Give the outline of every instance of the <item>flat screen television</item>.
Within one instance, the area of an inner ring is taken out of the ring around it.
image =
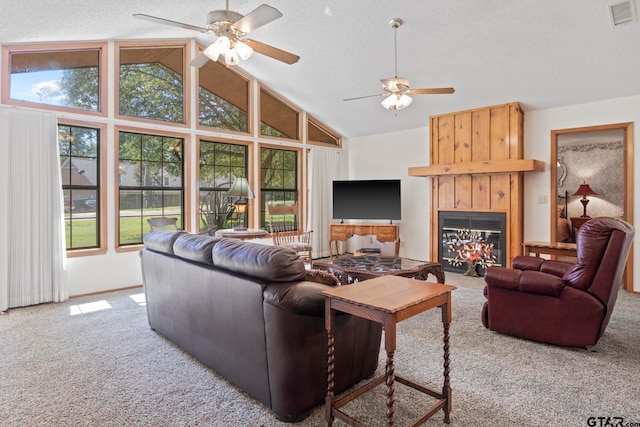
[[[353,180],[333,181],[333,219],[390,220],[401,220],[401,183],[399,179],[393,180]]]

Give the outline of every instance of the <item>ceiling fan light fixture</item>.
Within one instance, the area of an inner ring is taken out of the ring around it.
[[[385,109],[390,110],[401,110],[410,105],[412,101],[411,97],[405,94],[399,95],[401,94],[391,94],[382,101],[381,104]]]
[[[253,49],[249,46],[243,42],[238,40],[234,44],[234,48],[237,53],[242,60],[246,60],[250,57],[253,52]]]
[[[229,39],[225,36],[221,36],[213,43],[208,46],[208,47],[202,52],[213,61],[217,61],[218,57],[221,55],[226,55],[230,48],[230,43]]]
[[[240,62],[240,58],[236,50],[235,49],[231,49],[226,52],[225,57],[225,61],[227,65],[236,65]]]
[[[397,110],[398,109],[402,109],[410,105],[412,101],[411,97],[405,94],[402,94],[398,99],[396,103]]]
[[[385,98],[381,103],[381,104],[385,109],[390,110],[394,109],[395,102],[396,98],[396,96],[392,94]]]

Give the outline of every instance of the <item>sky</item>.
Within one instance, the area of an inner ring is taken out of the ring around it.
[[[10,92],[9,97],[12,99],[40,103],[44,103],[61,106],[62,104],[62,95],[50,97],[45,103],[37,93],[43,91],[57,92],[59,89],[59,82],[62,76],[63,70],[47,70],[45,71],[39,71],[23,73],[11,73]]]

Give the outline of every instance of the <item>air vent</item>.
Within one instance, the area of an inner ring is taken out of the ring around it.
[[[632,0],[628,0],[611,4],[609,4],[609,12],[611,19],[612,24],[614,27],[636,21],[636,17],[634,5]]]

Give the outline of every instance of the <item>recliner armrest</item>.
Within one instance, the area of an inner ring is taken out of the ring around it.
[[[545,259],[537,257],[519,255],[514,257],[512,261],[512,268],[522,270],[532,270],[539,271],[542,264],[544,263]]]
[[[522,270],[540,271],[561,277],[573,266],[573,263],[565,262],[564,261],[548,260],[547,259],[529,256],[515,256],[512,261],[512,268]]]
[[[485,274],[485,281],[487,285],[512,290],[517,290],[521,274],[522,276],[522,271],[517,269],[511,269],[503,267],[498,267],[495,266],[491,267],[487,267]]]
[[[520,279],[519,288],[520,292],[557,297],[559,296],[566,282],[562,278],[549,273],[533,271],[524,271]]]
[[[559,296],[566,282],[560,277],[540,271],[511,269],[502,267],[490,267],[486,269],[485,281],[489,287],[497,287],[510,290],[534,294],[552,296],[556,297]]]

